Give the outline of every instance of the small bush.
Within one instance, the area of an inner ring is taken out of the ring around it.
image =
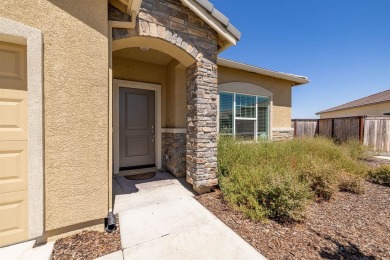
[[[309,162],[308,168],[304,167],[301,170],[300,176],[303,181],[307,182],[316,197],[321,200],[329,200],[337,190],[337,173],[335,169],[332,165],[326,163],[314,162]]]
[[[304,209],[307,202],[311,195],[306,185],[298,180],[297,175],[284,173],[263,171],[259,168],[242,166],[237,167],[233,167],[228,176],[220,176],[220,186],[226,200],[244,213],[253,220],[257,221],[266,218],[276,219],[282,221],[301,221],[304,217]]]
[[[311,198],[311,194],[304,183],[300,182],[295,176],[284,173],[285,174],[277,174],[269,176],[265,178],[266,184],[264,185],[264,189],[258,191],[258,201],[261,206],[267,210],[267,216],[271,218],[279,220],[283,222],[294,221],[302,221],[304,218],[304,212],[307,201]]]
[[[390,186],[390,166],[381,166],[379,167],[368,171],[368,180],[374,183],[381,184],[381,185]]]
[[[339,181],[338,187],[340,191],[349,192],[357,194],[363,194],[364,192],[363,180],[361,177],[352,175],[348,173],[344,173],[339,176]]]
[[[370,155],[370,151],[367,147],[362,145],[359,140],[353,139],[351,139],[346,142],[341,144],[341,146],[351,157],[352,158],[358,160],[367,159]]]

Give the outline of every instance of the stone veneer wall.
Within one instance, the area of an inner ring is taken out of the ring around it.
[[[182,177],[186,176],[186,133],[162,133],[162,167],[167,170],[175,176],[178,177]]]
[[[277,141],[290,140],[294,138],[294,131],[293,129],[289,130],[287,129],[285,130],[274,130],[272,131],[272,135],[273,141]]]
[[[207,24],[188,8],[183,6],[180,0],[143,0],[135,29],[127,29],[113,28],[113,41],[134,36],[142,36],[156,38],[166,41],[182,49],[196,61],[193,65],[187,68],[187,123],[186,148],[186,178],[196,192],[201,193],[209,191],[210,187],[218,183],[216,175],[217,171],[217,69],[216,61],[217,57],[217,33]],[[129,21],[130,17],[109,5],[109,20],[122,21]],[[171,151],[176,152],[175,148]]]
[[[217,176],[217,68],[216,64],[208,63],[203,63],[199,64],[195,64],[187,70],[187,153],[187,181],[194,184],[197,188],[194,190],[200,193],[207,192],[210,188],[218,183]]]

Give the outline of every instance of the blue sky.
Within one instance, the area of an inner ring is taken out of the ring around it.
[[[219,56],[277,71],[308,76],[311,83],[293,88],[293,118],[316,118],[316,112],[385,90],[390,89],[390,0],[243,0],[239,1],[227,0],[210,0],[217,8],[229,18],[231,22],[242,32],[242,37],[238,45],[230,48]]]

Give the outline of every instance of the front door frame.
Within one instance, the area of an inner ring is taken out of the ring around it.
[[[117,79],[113,79],[113,144],[113,171],[114,175],[119,174],[120,163],[119,162],[119,142],[120,138],[119,133],[119,88],[122,87],[137,89],[152,90],[155,94],[155,134],[155,164],[158,169],[161,169],[162,165],[161,156],[161,92],[161,85],[141,82],[121,80]]]

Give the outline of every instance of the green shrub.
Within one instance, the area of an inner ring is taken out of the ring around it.
[[[305,184],[299,181],[297,177],[292,174],[285,173],[281,174],[268,175],[265,179],[265,184],[263,189],[258,191],[258,201],[261,206],[267,210],[267,216],[271,218],[279,220],[283,222],[288,221],[302,221],[304,217],[304,213],[307,202],[311,195]]]
[[[370,151],[367,147],[362,145],[360,141],[355,139],[351,139],[341,144],[341,146],[351,157],[352,158],[358,160],[367,159],[370,155]]]
[[[323,160],[319,160],[316,162],[311,160],[307,160],[309,164],[304,166],[300,171],[301,180],[305,181],[309,186],[314,193],[314,194],[318,199],[329,200],[337,190],[337,182],[338,184],[337,175],[337,170],[331,164],[324,162],[319,162]]]
[[[278,172],[264,171],[259,167],[248,166],[238,166],[231,169],[228,176],[220,176],[220,186],[226,200],[243,212],[253,220],[257,221],[266,218],[270,218],[277,219],[281,221],[301,221],[304,216],[304,209],[307,202],[311,195],[306,185],[298,180],[297,175]]]
[[[363,194],[364,192],[363,179],[359,176],[355,176],[351,174],[347,173],[341,173],[339,177],[338,183],[338,187],[340,191],[349,192],[357,194]]]
[[[368,180],[374,183],[381,184],[381,185],[390,186],[390,166],[380,166],[380,167],[373,169],[369,170],[368,173]]]
[[[266,218],[272,218],[284,221],[301,221],[304,216],[305,206],[310,198],[329,200],[336,191],[346,191],[356,193],[363,193],[362,177],[366,171],[366,166],[357,159],[364,158],[365,152],[363,148],[359,147],[360,143],[352,142],[341,146],[336,144],[331,140],[326,138],[304,139],[298,139],[282,142],[274,142],[262,141],[258,143],[242,141],[227,137],[220,137],[218,145],[218,160],[220,187],[226,201],[249,216],[252,220],[258,220]]]

